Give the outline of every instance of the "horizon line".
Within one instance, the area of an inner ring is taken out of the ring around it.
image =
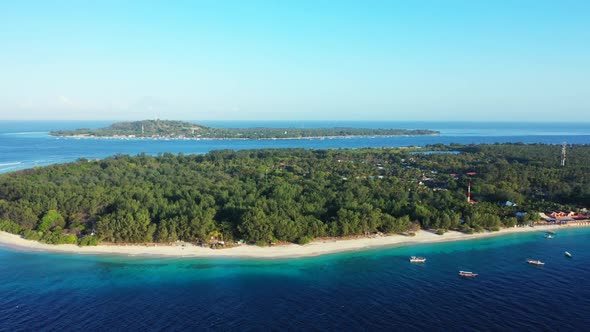
[[[172,118],[157,118],[157,120],[168,121],[175,121],[196,122],[200,121],[241,122],[249,121],[256,122],[355,122],[359,123],[382,122],[396,122],[441,123],[522,123],[544,123],[542,124],[555,123],[584,124],[590,124],[590,121],[583,120],[579,121],[573,120],[560,120],[562,119],[541,121],[515,120],[422,120],[405,120],[385,119],[365,120],[343,119],[256,119],[194,119]],[[139,121],[156,120],[151,118],[135,119],[12,119],[14,118],[6,119],[0,118],[0,121],[8,121],[19,122],[23,121],[46,122],[78,122],[82,121],[95,122],[135,122]]]

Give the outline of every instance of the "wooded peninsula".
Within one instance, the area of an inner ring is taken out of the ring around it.
[[[263,245],[280,241],[304,244],[318,237],[344,237],[379,233],[410,233],[420,228],[434,230],[442,234],[448,229],[469,233],[529,223],[539,219],[538,212],[553,210],[582,211],[590,201],[590,145],[569,146],[566,166],[560,166],[561,147],[552,145],[497,144],[493,145],[436,145],[423,148],[381,148],[318,150],[295,149],[233,150],[213,151],[203,155],[118,155],[102,160],[79,160],[75,162],[31,169],[0,175],[0,230],[22,235],[26,238],[54,244],[65,243],[92,245],[100,242],[119,243],[169,243],[179,240],[206,245],[219,242],[232,243],[242,240]],[[471,201],[467,199],[467,187],[471,188]]]
[[[373,136],[396,136],[409,135],[413,136],[424,135],[437,135],[441,132],[423,129],[410,130],[406,129],[381,129],[359,128],[271,128],[267,127],[253,128],[213,128],[181,121],[161,120],[144,120],[142,121],[115,123],[105,128],[52,131],[49,135],[65,137],[125,138],[156,138],[179,139],[280,139],[338,137]]]

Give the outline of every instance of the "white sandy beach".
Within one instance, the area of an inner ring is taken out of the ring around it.
[[[51,245],[24,239],[17,235],[4,232],[0,232],[0,247],[5,247],[17,250],[81,254],[106,255],[181,257],[201,257],[206,258],[223,257],[246,258],[290,258],[314,256],[340,252],[364,250],[369,248],[393,246],[403,246],[417,244],[467,240],[498,236],[513,233],[556,231],[562,229],[578,227],[590,227],[590,222],[584,222],[566,225],[540,225],[533,227],[524,227],[506,228],[496,232],[487,232],[472,234],[466,234],[454,231],[450,231],[442,235],[437,235],[431,232],[420,230],[413,236],[396,235],[336,240],[317,240],[305,245],[292,244],[269,247],[260,247],[252,245],[244,245],[222,249],[213,249],[197,246],[187,243],[180,243],[173,245],[152,244],[148,245],[104,245],[84,247],[73,245]]]

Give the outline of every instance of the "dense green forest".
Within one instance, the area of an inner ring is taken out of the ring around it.
[[[374,129],[352,128],[214,128],[180,121],[158,120],[143,120],[143,121],[115,123],[108,127],[96,129],[83,129],[54,131],[49,134],[56,136],[78,136],[101,137],[127,137],[150,138],[191,138],[214,139],[275,139],[321,137],[372,136],[426,135],[436,135],[440,132],[420,129],[415,130],[397,129]]]
[[[204,155],[120,155],[98,161],[80,160],[76,162],[26,170],[0,175],[0,229],[50,243],[95,244],[99,241],[112,242],[169,242],[180,240],[206,244],[212,237],[232,241],[243,240],[262,244],[277,241],[305,243],[316,237],[362,235],[377,232],[393,233],[410,232],[419,227],[441,231],[454,229],[466,232],[492,230],[528,221],[515,218],[515,212],[526,212],[529,219],[536,219],[536,212],[560,208],[573,210],[590,204],[590,146],[570,146],[566,167],[560,167],[560,146],[546,145],[503,144],[498,145],[445,146],[439,145],[422,148],[382,148],[321,150],[281,149],[233,151],[229,150],[213,151]],[[469,204],[465,197],[469,182],[475,204]],[[516,207],[504,206],[506,200],[516,203]]]

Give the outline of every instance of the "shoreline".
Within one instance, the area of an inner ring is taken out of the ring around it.
[[[424,134],[408,134],[386,135],[354,135],[332,136],[313,136],[291,137],[248,138],[232,137],[163,137],[157,137],[137,136],[133,137],[127,136],[97,136],[84,134],[68,135],[53,135],[48,132],[48,136],[59,138],[72,139],[95,139],[102,140],[100,139],[111,140],[170,140],[193,141],[206,141],[229,140],[251,141],[268,140],[314,140],[331,139],[376,138],[412,137],[431,136],[441,136],[443,133],[437,132],[438,133]]]
[[[74,245],[52,245],[30,240],[23,239],[21,236],[0,231],[0,248],[7,248],[11,250],[30,252],[43,252],[73,254],[92,255],[132,256],[145,257],[180,258],[234,258],[271,259],[300,258],[354,251],[360,251],[378,248],[409,246],[423,244],[449,242],[478,239],[493,237],[510,234],[538,232],[553,230],[590,227],[590,222],[581,222],[562,225],[538,225],[534,227],[524,227],[504,228],[499,231],[468,234],[450,230],[443,235],[437,235],[430,231],[419,230],[415,236],[397,235],[392,235],[377,237],[368,237],[353,239],[333,239],[317,240],[305,245],[290,244],[270,247],[260,247],[253,245],[244,245],[222,249],[212,249],[181,242],[176,245],[161,245],[157,244],[141,245],[104,245],[81,247]]]

